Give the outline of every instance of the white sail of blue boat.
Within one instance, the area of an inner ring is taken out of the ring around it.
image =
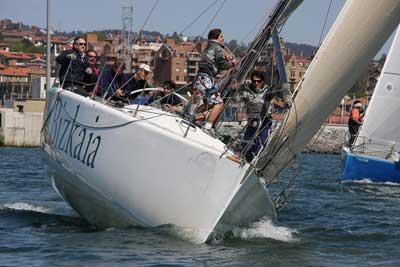
[[[354,143],[352,147],[347,147],[343,149],[344,166],[343,173],[343,181],[358,181],[363,180],[381,183],[389,182],[394,183],[400,183],[400,164],[399,160],[400,140],[400,126],[398,118],[400,111],[400,28],[396,33],[381,74],[370,102],[361,127]]]

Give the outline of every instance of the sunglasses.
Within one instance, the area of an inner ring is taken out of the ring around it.
[[[253,83],[262,83],[262,80],[252,80]]]
[[[86,46],[86,43],[75,43],[76,45],[81,46]]]
[[[98,57],[96,56],[88,55],[88,58],[92,58],[96,59]]]

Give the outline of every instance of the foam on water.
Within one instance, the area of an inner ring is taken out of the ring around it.
[[[388,182],[374,182],[371,180],[367,178],[363,178],[365,179],[355,180],[346,180],[342,182],[346,183],[350,183],[365,184],[381,185],[394,186],[400,186],[400,183]]]
[[[4,209],[8,209],[26,211],[30,211],[42,213],[50,213],[51,211],[49,208],[41,206],[34,205],[26,203],[5,203],[7,204],[0,205],[0,210]]]
[[[252,239],[256,239],[265,238],[277,240],[285,242],[297,242],[298,240],[295,235],[297,231],[286,227],[280,226],[275,225],[272,221],[267,219],[263,219],[250,225],[249,227],[245,228],[244,227],[240,228],[236,228],[232,231],[235,237],[247,240]]]

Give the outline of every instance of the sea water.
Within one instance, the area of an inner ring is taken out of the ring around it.
[[[340,179],[341,173],[341,164],[339,156],[331,155],[303,154],[298,161],[297,168],[288,170],[280,181],[271,185],[271,192],[277,196],[286,185],[294,186],[287,197],[288,203],[280,213],[278,222],[274,223],[266,219],[258,221],[247,227],[233,229],[232,233],[220,239],[214,239],[206,244],[194,245],[179,238],[164,227],[95,230],[78,216],[54,191],[46,175],[39,149],[13,148],[0,148],[0,266],[203,266],[384,266],[400,266],[400,186],[395,185],[353,184],[342,184]]]

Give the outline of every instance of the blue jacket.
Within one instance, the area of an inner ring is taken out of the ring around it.
[[[113,96],[115,91],[120,88],[125,91],[126,94],[130,94],[128,93],[132,90],[131,88],[132,84],[128,81],[130,77],[126,74],[123,73],[118,75],[115,77],[116,73],[114,70],[114,68],[110,66],[105,68],[100,78],[99,83],[101,95],[104,96],[105,94],[105,98],[109,98],[109,97]]]

